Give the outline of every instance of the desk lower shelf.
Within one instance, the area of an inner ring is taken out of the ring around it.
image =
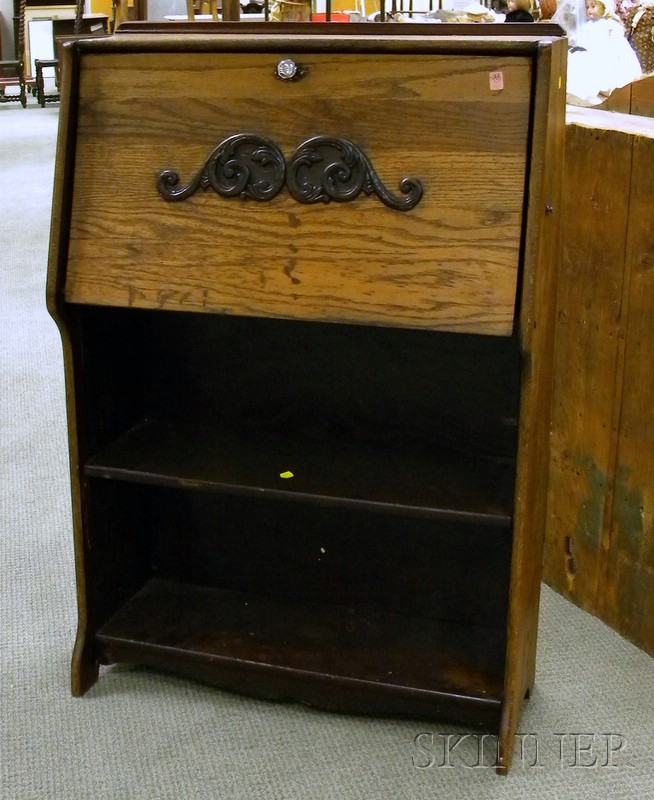
[[[505,636],[504,630],[330,605],[205,587],[154,578],[117,611],[95,636],[102,663],[130,662],[166,669],[237,691],[243,691],[272,699],[291,699],[334,710],[448,716],[493,728],[498,724],[503,687]]]

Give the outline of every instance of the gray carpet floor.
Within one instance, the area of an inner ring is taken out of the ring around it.
[[[0,587],[0,800],[90,799],[141,800],[286,799],[360,800],[490,800],[632,798],[654,798],[654,660],[544,586],[543,592],[536,690],[520,723],[524,748],[508,778],[498,777],[486,764],[493,741],[485,740],[486,757],[478,769],[479,738],[456,739],[468,731],[457,724],[327,714],[295,705],[261,702],[139,668],[111,667],[85,697],[76,700],[69,694],[69,665],[76,622],[62,358],[59,335],[45,308],[45,278],[58,106],[40,109],[31,103],[27,110],[11,105],[0,106],[0,453]]]

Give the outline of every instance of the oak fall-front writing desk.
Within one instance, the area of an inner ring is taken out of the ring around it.
[[[72,670],[73,694],[81,695],[97,680],[99,663],[142,663],[268,698],[293,699],[329,709],[451,717],[500,735],[499,770],[508,769],[519,710],[533,683],[546,482],[561,134],[563,129],[565,43],[557,38],[454,36],[384,25],[316,28],[318,35],[279,28],[254,34],[219,26],[209,34],[126,34],[67,46],[48,286],[49,307],[62,332],[66,364],[79,620]]]

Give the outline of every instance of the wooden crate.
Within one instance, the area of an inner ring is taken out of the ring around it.
[[[625,86],[615,90],[599,108],[603,110],[650,117],[654,117],[654,75],[647,75]]]
[[[654,375],[650,363],[654,345],[654,187],[654,120],[588,109],[568,110],[565,160],[562,263],[559,274],[552,445],[544,578],[554,588],[593,614],[654,655]]]

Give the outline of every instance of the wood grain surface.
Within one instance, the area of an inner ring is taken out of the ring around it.
[[[508,625],[507,666],[498,749],[498,773],[506,773],[510,767],[514,748],[514,737],[524,699],[529,696],[534,687],[543,545],[546,521],[548,460],[549,456],[557,274],[559,263],[560,230],[565,119],[566,48],[564,41],[541,49],[535,81],[533,151],[529,197],[528,229],[522,285],[520,324],[518,333],[523,362],[515,502],[515,510]]]
[[[654,156],[654,138],[638,137],[633,140],[633,166],[631,176],[629,219],[625,265],[628,315],[625,320],[624,367],[622,386],[611,520],[602,591],[598,601],[599,614],[615,628],[654,655],[654,427],[652,423],[654,404],[654,374],[651,365],[654,346],[654,225],[652,214],[654,187],[651,168]]]
[[[654,76],[649,75],[632,84],[632,88],[630,113],[641,116],[654,117]]]
[[[609,478],[615,457],[615,387],[620,354],[622,300],[631,159],[631,137],[625,133],[571,125],[567,128],[562,229],[563,248],[558,290],[555,372],[547,543],[545,551],[545,570],[557,588],[571,594],[595,599],[600,586],[602,553],[611,503]]]
[[[83,58],[66,299],[73,302],[403,325],[506,335],[512,332],[520,249],[529,124],[531,61],[523,57],[474,56],[463,60],[448,56],[308,54],[299,59],[309,67],[309,76],[292,85],[274,78],[277,54],[91,54]],[[349,138],[366,153],[384,183],[396,194],[402,177],[417,177],[426,191],[420,204],[408,213],[388,209],[374,197],[359,197],[354,203],[301,205],[284,191],[271,202],[226,200],[209,191],[175,204],[157,195],[156,177],[164,168],[174,169],[185,183],[197,173],[214,147],[228,135],[248,131],[272,138],[288,157],[299,144],[315,134]],[[503,73],[504,90],[490,91],[490,72]]]
[[[553,429],[544,577],[549,584],[654,655],[654,542],[651,534],[654,517],[654,444],[651,421],[654,391],[649,363],[654,345],[654,314],[652,276],[654,231],[651,214],[654,188],[650,166],[654,150],[654,131],[649,120],[632,116],[578,110],[567,130],[563,259],[558,294]]]

